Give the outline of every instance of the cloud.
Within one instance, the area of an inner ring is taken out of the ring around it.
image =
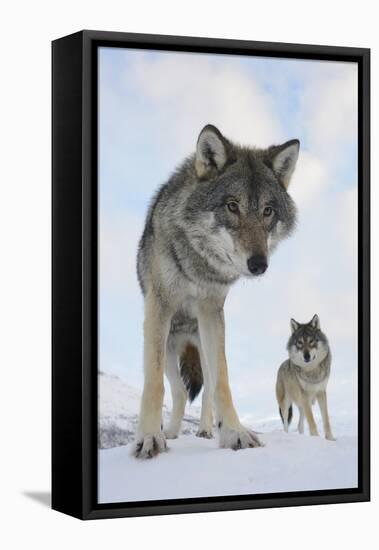
[[[139,56],[130,66],[131,74],[126,77],[132,79],[137,91],[147,97],[155,108],[155,118],[152,125],[149,119],[149,125],[158,128],[160,137],[169,140],[181,155],[192,151],[199,131],[207,123],[215,124],[226,135],[245,143],[253,143],[258,146],[266,146],[282,138],[282,130],[273,114],[273,105],[271,97],[264,91],[257,80],[246,72],[238,59],[225,56],[212,57],[198,54],[164,54],[153,58],[147,54]]]
[[[300,110],[305,122],[305,130],[308,148],[324,157],[331,164],[343,146],[352,142],[356,145],[357,133],[357,120],[358,112],[357,105],[358,87],[356,63],[333,63],[326,62],[319,64],[313,78],[308,80],[304,88],[301,98]]]
[[[143,300],[136,273],[136,261],[138,244],[143,228],[144,218],[125,208],[121,212],[100,211],[99,224],[99,352],[99,369],[120,376],[134,386],[141,387],[143,380],[142,358],[143,340]]]
[[[148,194],[155,182],[160,183],[185,156],[193,152],[199,131],[206,123],[213,123],[227,136],[238,142],[263,147],[295,137],[301,138],[301,155],[292,186],[293,192],[301,202],[310,202],[322,194],[324,185],[329,185],[341,161],[349,167],[350,159],[341,158],[345,143],[355,145],[357,113],[357,66],[351,63],[307,62],[261,59],[247,67],[245,58],[234,56],[213,56],[197,54],[162,52],[154,55],[139,50],[130,52],[116,50],[112,56],[103,58],[110,65],[115,56],[119,61],[116,65],[118,78],[117,86],[103,68],[106,77],[101,80],[101,101],[103,106],[101,120],[102,150],[107,150],[107,156],[112,158],[112,177],[121,179],[132,187],[138,177],[137,192]],[[283,96],[292,98],[283,103]],[[108,161],[100,164],[109,168]]]
[[[294,173],[290,188],[290,193],[296,203],[298,208],[302,210],[312,206],[318,199],[322,198],[323,194],[330,181],[327,164],[319,157],[307,151],[301,149],[296,169]]]
[[[115,213],[111,215],[105,212],[101,212],[99,220],[99,234],[100,238],[99,249],[99,281],[102,291],[112,295],[127,292],[138,295],[140,291],[136,274],[136,263],[138,243],[143,231],[144,218],[124,209],[122,215]]]
[[[355,186],[340,195],[338,216],[336,220],[336,226],[338,230],[340,241],[345,253],[350,257],[357,258],[358,250],[358,191],[357,186]]]

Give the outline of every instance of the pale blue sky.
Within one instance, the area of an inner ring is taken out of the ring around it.
[[[357,340],[357,263],[356,259],[357,175],[357,69],[356,64],[144,51],[101,47],[99,58],[99,305],[99,366],[101,370],[116,374],[131,385],[142,388],[142,339],[143,301],[138,287],[135,268],[137,243],[142,231],[147,207],[154,192],[186,155],[193,152],[199,131],[207,123],[214,123],[229,139],[246,144],[264,146],[294,138],[301,140],[301,154],[290,192],[299,207],[299,224],[296,233],[273,254],[267,274],[259,281],[240,281],[232,289],[226,303],[227,347],[231,383],[237,408],[242,413],[260,417],[276,413],[274,387],[277,368],[285,358],[290,316],[305,323],[317,312],[331,344],[334,359],[331,383],[331,409],[348,409],[356,404]]]

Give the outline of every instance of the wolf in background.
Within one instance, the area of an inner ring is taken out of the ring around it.
[[[138,252],[137,271],[144,298],[145,315],[144,326],[144,387],[134,453],[136,457],[149,458],[167,449],[166,438],[175,438],[178,434],[188,396],[192,401],[204,384],[199,436],[212,438],[213,406],[215,411],[220,446],[237,450],[261,445],[255,433],[241,425],[233,403],[228,377],[225,349],[225,328],[223,306],[230,286],[241,277],[258,277],[267,270],[270,254],[281,240],[289,236],[295,226],[296,214],[295,206],[287,191],[298,158],[299,140],[294,140],[264,149],[243,147],[230,142],[214,125],[206,125],[199,134],[195,154],[186,159],[156,194],[149,209]],[[170,425],[164,433],[161,418],[164,390],[164,371],[171,385],[173,408]]]
[[[291,326],[292,332],[287,347],[290,357],[279,367],[276,386],[276,394],[284,429],[287,433],[292,417],[292,403],[297,404],[299,412],[298,432],[304,434],[304,415],[306,417],[311,435],[315,436],[319,435],[312,411],[312,406],[317,399],[321,412],[326,440],[334,440],[331,428],[328,411],[326,389],[330,374],[331,364],[331,354],[328,340],[320,328],[319,318],[316,313],[309,323],[301,324],[291,318]]]

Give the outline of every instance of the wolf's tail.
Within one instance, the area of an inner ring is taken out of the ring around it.
[[[194,400],[201,390],[203,383],[203,376],[199,353],[197,348],[193,345],[188,343],[180,357],[180,373],[185,386],[188,392],[188,396],[191,403]]]
[[[293,408],[291,404],[288,410],[288,425],[290,425],[293,415]],[[279,406],[279,411],[282,422],[284,425],[284,421],[281,409]]]

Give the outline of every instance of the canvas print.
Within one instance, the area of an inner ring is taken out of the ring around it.
[[[149,50],[102,46],[98,54],[98,504],[347,489],[358,487],[357,389],[358,371],[357,158],[358,76],[357,63]]]

